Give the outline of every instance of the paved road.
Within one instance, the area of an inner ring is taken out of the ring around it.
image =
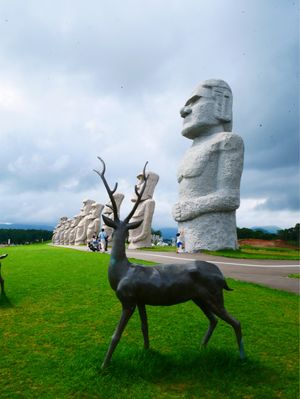
[[[251,282],[274,288],[283,290],[299,294],[299,279],[288,278],[289,274],[300,272],[300,266],[299,261],[288,261],[237,259],[212,256],[199,253],[195,254],[180,254],[164,252],[158,252],[131,250],[127,250],[127,256],[131,258],[141,259],[161,263],[174,263],[187,262],[195,260],[205,260],[217,264],[225,276],[239,280]],[[65,247],[82,250],[89,250],[84,246],[67,246]]]

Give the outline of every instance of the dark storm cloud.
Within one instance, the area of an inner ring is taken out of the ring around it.
[[[161,175],[156,191],[157,204],[155,217],[167,224],[173,223],[169,211],[177,196],[176,170],[179,162],[191,142],[181,136],[181,121],[179,110],[196,85],[203,80],[214,77],[226,80],[232,88],[234,97],[234,132],[241,135],[245,142],[245,166],[241,189],[243,201],[257,200],[257,206],[266,218],[276,217],[278,210],[286,210],[293,220],[298,201],[299,129],[298,22],[295,1],[214,1],[187,0],[103,2],[89,1],[24,1],[2,1],[0,17],[0,60],[1,64],[0,85],[1,154],[0,161],[0,208],[10,221],[29,220],[34,217],[53,223],[64,213],[76,214],[82,199],[89,195],[105,200],[106,195],[92,171],[98,164],[97,155],[103,156],[108,164],[107,174],[111,181],[119,180],[129,202],[136,174],[149,159],[149,168]],[[20,193],[25,198],[20,207]],[[239,216],[243,221],[244,209]]]

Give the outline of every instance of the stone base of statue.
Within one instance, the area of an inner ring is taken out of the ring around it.
[[[151,236],[150,239],[136,242],[130,242],[128,246],[128,249],[133,250],[143,248],[148,248],[152,246],[151,241]]]
[[[186,222],[179,222],[179,230],[184,233],[185,251],[191,253],[200,251],[204,249],[209,250],[234,249],[238,249],[237,235],[236,230],[236,218],[235,211],[231,212],[215,212],[201,215],[194,219]]]

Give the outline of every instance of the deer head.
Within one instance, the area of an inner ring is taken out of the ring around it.
[[[107,192],[111,202],[112,206],[108,205],[113,211],[114,218],[113,220],[103,215],[102,214],[102,218],[105,224],[115,230],[120,229],[128,231],[130,229],[134,229],[140,226],[143,220],[138,221],[130,223],[130,220],[133,216],[137,208],[141,201],[144,192],[146,187],[148,176],[146,176],[146,168],[148,161],[144,164],[143,173],[144,184],[139,192],[137,185],[135,185],[135,191],[137,199],[132,209],[126,218],[122,221],[119,219],[117,207],[113,194],[117,191],[118,183],[116,183],[113,189],[110,188],[108,183],[105,177],[106,165],[102,158],[98,157],[98,158],[102,164],[102,171],[93,170],[98,174],[102,180]]]

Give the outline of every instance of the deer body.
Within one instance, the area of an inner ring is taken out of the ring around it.
[[[140,304],[158,306],[167,306],[185,302],[194,298],[199,298],[203,300],[209,300],[214,301],[214,297],[216,290],[229,289],[223,276],[218,268],[213,264],[206,262],[197,261],[188,263],[170,264],[164,264],[152,266],[145,266],[131,263],[128,261],[119,266],[121,264],[110,264],[108,273],[111,286],[122,303],[125,302],[134,305]]]
[[[217,266],[211,263],[203,261],[196,261],[187,263],[171,264],[161,264],[153,266],[146,266],[130,263],[126,256],[125,245],[128,230],[138,227],[142,221],[129,223],[137,207],[142,196],[145,185],[140,192],[136,191],[138,199],[129,215],[123,221],[119,220],[116,207],[113,198],[113,194],[117,188],[117,183],[114,190],[110,189],[104,176],[105,166],[103,160],[99,158],[103,165],[103,172],[98,172],[108,192],[114,213],[114,221],[102,215],[105,224],[113,228],[114,230],[108,276],[111,287],[115,292],[122,305],[121,317],[102,365],[102,369],[108,365],[112,355],[130,318],[137,307],[139,311],[145,348],[149,347],[148,327],[146,309],[146,305],[159,306],[170,306],[192,300],[204,313],[209,321],[209,327],[202,341],[203,346],[207,344],[217,324],[216,315],[232,326],[235,332],[241,359],[245,356],[244,352],[240,322],[232,317],[224,308],[223,289],[230,290],[223,275]],[[144,170],[145,184],[147,180],[145,173],[146,164]]]

